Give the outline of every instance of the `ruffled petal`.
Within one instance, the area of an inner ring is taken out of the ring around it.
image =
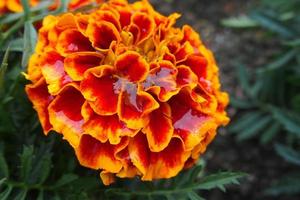
[[[127,128],[125,124],[119,120],[119,119],[117,115],[105,116],[97,115],[92,109],[86,101],[82,108],[82,115],[85,116],[85,122],[83,126],[84,131],[103,143],[108,141],[109,139],[109,143],[113,144],[117,144],[121,142],[121,137],[126,136],[132,137],[135,135],[137,131]],[[84,113],[88,113],[89,114],[84,114]]]
[[[103,171],[100,173],[100,177],[104,185],[108,186],[109,185],[115,182],[115,174],[111,173],[107,171]]]
[[[82,126],[84,122],[83,118],[81,114],[81,108],[84,102],[84,99],[79,90],[77,86],[73,84],[71,84],[64,87],[51,103],[48,109],[49,110],[50,122],[52,125],[54,130],[58,132],[63,134],[64,138],[74,147],[78,146],[79,138],[83,132]]]
[[[137,87],[134,85],[127,84],[123,91],[120,93],[118,103],[118,114],[120,118],[120,120],[124,121],[128,128],[134,129],[138,129],[142,128],[148,123],[148,119],[147,115],[151,112],[159,107],[158,103],[149,93],[141,91],[137,95]]]
[[[40,59],[40,67],[43,75],[48,85],[48,89],[50,93],[51,94],[55,94],[67,84],[71,82],[72,81],[70,77],[65,73],[64,68],[64,58],[56,52],[53,51],[49,52],[43,53]]]
[[[196,87],[198,82],[198,78],[194,72],[187,66],[183,65],[181,65],[177,67],[178,73],[176,79],[177,84],[180,88],[187,87],[187,86],[191,88],[195,88]]]
[[[171,110],[169,105],[166,103],[161,103],[159,109],[155,110],[149,114],[149,123],[143,130],[144,133],[146,133],[147,138],[149,145],[150,150],[153,152],[157,152],[161,151],[167,147],[172,137],[174,130],[172,122]]]
[[[142,180],[150,180],[162,178],[169,178],[174,176],[178,174],[180,170],[182,170],[184,166],[185,161],[187,160],[191,153],[190,151],[184,151],[181,140],[177,138],[172,139],[168,146],[164,150],[160,152],[151,152],[147,146],[147,140],[145,134],[139,134],[133,138],[130,142],[128,147],[129,151],[130,157],[134,165],[141,171],[142,175]]]
[[[113,66],[103,65],[102,66],[91,69],[87,71],[85,79],[81,82],[80,89],[84,97],[88,101],[95,112],[100,115],[111,115],[116,114],[117,111],[118,93],[115,88],[116,82],[117,84],[118,79],[111,76],[113,70]]]
[[[208,131],[212,129],[216,129],[217,125],[212,117],[206,114],[196,110],[191,107],[186,99],[189,99],[188,94],[181,94],[175,97],[176,98],[171,99],[170,104],[172,112],[172,116],[174,131],[174,135],[177,136],[184,142],[185,150],[188,151],[192,149],[202,140],[206,137]]]
[[[117,29],[112,23],[104,21],[99,22],[95,21],[93,21],[89,23],[87,28],[86,33],[95,48],[101,50],[105,50],[109,49],[110,46],[113,41],[119,42],[120,40],[120,35]]]
[[[144,84],[143,84],[147,92],[147,90],[149,90],[158,96],[158,99],[163,102],[164,102],[168,101],[171,97],[179,92],[179,88],[177,88],[176,79],[177,74],[177,70],[176,68],[171,62],[167,61],[162,61],[158,63],[158,67],[151,69],[151,70]]]
[[[39,81],[34,84],[27,85],[26,88],[26,92],[30,100],[33,104],[33,107],[37,112],[45,135],[47,135],[50,130],[52,129],[52,125],[50,123],[49,119],[48,106],[52,100],[54,98],[48,92],[47,85],[44,79],[40,79]]]
[[[138,53],[131,51],[129,51],[124,53],[117,57],[115,64],[116,69],[120,72],[122,76],[130,81],[134,82],[141,81],[145,79],[149,71],[149,66],[145,59],[141,57]]]
[[[201,43],[200,37],[198,33],[194,31],[194,29],[188,25],[184,25],[182,29],[184,36],[182,40],[182,42],[184,42],[188,41],[193,47],[198,48],[201,44],[202,46],[202,41]]]
[[[94,20],[99,22],[101,21],[105,21],[110,23],[114,25],[117,30],[119,31],[121,30],[121,26],[119,20],[119,16],[116,15],[120,13],[115,12],[114,14],[111,10],[99,10],[99,11],[93,14],[93,18]]]
[[[113,145],[108,142],[104,143],[102,143],[96,139],[89,135],[82,135],[79,144],[78,148],[75,149],[77,157],[81,165],[82,165],[89,168],[96,169],[102,169],[108,172],[115,173],[119,172],[121,170],[122,166],[122,165],[121,161],[117,159],[115,155],[120,151],[126,147],[128,143],[128,139],[126,138],[122,138],[122,141],[117,145]]]
[[[186,66],[190,67],[192,71],[196,74],[199,79],[202,78],[206,78],[207,68],[207,63],[208,65],[206,58],[200,55],[194,54],[190,55],[189,55],[186,60],[179,64],[187,65]]]
[[[139,35],[138,39],[137,39],[139,43],[143,42],[146,39],[153,33],[155,27],[155,23],[153,19],[154,18],[149,17],[146,13],[136,12],[138,13],[133,14],[132,19],[132,23],[138,27],[139,31]]]
[[[27,79],[33,82],[34,83],[41,79],[42,75],[42,73],[41,69],[39,65],[40,65],[40,60],[38,54],[34,54],[30,57],[27,72],[26,76],[25,74],[26,79]]]
[[[195,53],[194,48],[188,41],[186,42],[178,49],[174,55],[175,55],[177,63],[181,62],[187,59],[188,56],[194,53]]]
[[[66,57],[64,61],[64,66],[65,70],[71,78],[75,81],[81,81],[84,77],[84,73],[87,69],[99,66],[103,58],[103,55],[99,53],[93,52],[81,52],[77,53],[71,54]]]
[[[57,43],[56,48],[61,55],[65,56],[71,53],[78,52],[90,51],[94,51],[93,47],[92,47],[90,42],[82,33],[75,29],[68,29],[64,31],[59,35]]]

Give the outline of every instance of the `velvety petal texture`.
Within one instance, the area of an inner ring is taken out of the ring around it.
[[[209,143],[214,139],[218,127],[229,122],[226,111],[229,99],[227,93],[221,91],[217,66],[211,51],[206,48],[198,35],[191,27],[186,25],[181,28],[174,27],[179,14],[164,16],[156,12],[146,0],[129,3],[125,0],[110,0],[87,12],[67,13],[60,16],[49,16],[45,18],[41,27],[35,52],[30,59],[26,77],[31,83],[26,86],[26,91],[38,115],[45,134],[52,130],[60,134],[72,146],[81,165],[100,171],[100,177],[105,185],[113,183],[117,177],[128,178],[139,176],[146,181],[176,176],[182,170],[192,166],[205,151]],[[79,0],[69,2],[74,7],[87,4]]]

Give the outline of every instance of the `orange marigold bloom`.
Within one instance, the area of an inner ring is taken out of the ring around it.
[[[0,3],[0,15],[1,13],[10,12],[22,12],[23,10],[21,0],[1,0]],[[105,0],[70,0],[69,2],[68,9],[70,10],[74,10],[87,5],[94,3],[101,3]],[[29,3],[31,7],[37,6],[40,2],[43,2],[40,0],[29,0]],[[54,9],[60,4],[60,0],[54,0],[53,3],[54,4],[50,6],[50,9]]]
[[[221,125],[225,125],[229,122],[225,109],[228,103],[228,94],[220,91],[217,66],[212,53],[204,45],[197,34],[191,27],[186,25],[181,28],[173,27],[179,14],[173,14],[167,17],[156,12],[146,0],[130,4],[124,0],[111,0],[90,13],[86,14],[79,13],[75,14],[69,13],[58,16],[49,16],[45,18],[41,27],[35,53],[31,56],[26,77],[33,83],[26,85],[27,94],[38,114],[45,134],[52,130],[61,134],[73,147],[80,163],[84,166],[101,171],[100,177],[106,185],[114,181],[114,177],[128,177],[141,176],[141,180],[149,180],[174,177],[183,169],[193,165],[216,135],[217,128]]]

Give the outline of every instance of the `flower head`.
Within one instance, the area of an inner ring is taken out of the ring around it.
[[[215,136],[217,127],[228,124],[229,119],[226,114],[225,109],[228,103],[228,94],[220,91],[217,66],[212,53],[204,45],[197,34],[191,27],[186,25],[181,28],[173,27],[180,14],[173,14],[167,17],[156,12],[147,1],[140,1],[130,4],[124,0],[112,0],[107,3],[102,4],[100,8],[87,14],[75,14],[69,13],[59,16],[49,16],[44,19],[35,52],[30,60],[26,77],[32,82],[26,86],[27,93],[37,112],[45,134],[52,130],[61,134],[73,147],[80,163],[84,166],[101,171],[100,176],[105,184],[111,183],[115,177],[133,177],[137,175],[143,180],[149,180],[173,177],[183,169],[193,165]]]

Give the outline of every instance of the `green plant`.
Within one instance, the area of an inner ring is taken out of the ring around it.
[[[244,97],[240,97],[234,96],[231,98],[233,106],[243,113],[241,117],[233,123],[229,130],[233,133],[235,133],[238,140],[243,140],[258,137],[262,144],[272,143],[281,143],[275,145],[276,152],[287,161],[294,164],[299,165],[300,135],[300,32],[300,1],[296,0],[287,1],[279,0],[263,0],[260,7],[257,8],[248,15],[234,18],[226,19],[222,21],[223,25],[236,28],[249,28],[258,27],[266,30],[266,37],[275,38],[280,44],[280,50],[270,62],[259,68],[252,74],[247,72],[247,68],[239,63],[237,66],[237,76],[244,93]],[[298,176],[294,174],[285,177],[272,187],[265,192],[270,195],[291,194],[300,193],[300,182]]]

